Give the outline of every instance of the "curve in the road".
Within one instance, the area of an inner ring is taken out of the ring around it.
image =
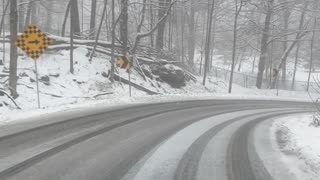
[[[30,129],[6,136],[0,138],[0,146],[5,148],[0,154],[0,180],[22,179],[42,180],[44,176],[49,180],[64,179],[68,180],[103,179],[111,180],[130,179],[144,180],[148,177],[155,177],[145,175],[152,172],[152,168],[157,171],[157,167],[144,167],[148,165],[154,166],[162,162],[169,163],[164,167],[171,169],[167,171],[170,175],[159,175],[152,180],[196,180],[200,161],[205,150],[212,139],[228,126],[237,122],[246,122],[234,134],[230,140],[227,155],[227,171],[229,180],[246,180],[257,179],[249,156],[248,137],[253,128],[261,122],[286,113],[296,113],[300,111],[310,111],[310,105],[287,102],[263,101],[220,101],[193,101],[177,103],[165,103],[132,107],[125,110],[114,110],[109,112],[92,115],[77,119],[71,119]],[[95,125],[100,127],[92,131],[84,133],[74,138],[19,162],[12,166],[1,170],[1,160],[6,154],[11,155],[10,150],[27,148],[43,141],[55,139],[55,132],[62,138],[72,132],[86,129]],[[180,143],[185,149],[180,150],[179,158],[174,157],[174,162],[166,162],[167,154],[163,153],[163,159],[156,163],[152,160],[165,143],[190,126],[194,126],[205,121],[210,122],[210,126],[198,131],[190,131],[192,139],[185,142],[180,136]],[[99,159],[98,168],[91,167],[86,163],[76,165],[80,167],[69,167],[63,168],[65,164],[69,164],[73,161],[78,162],[81,155],[86,159]],[[128,135],[121,137],[114,136],[114,140],[106,137],[116,135],[119,130],[131,127],[135,129],[128,131]],[[139,137],[143,137],[143,133],[150,137],[143,144]],[[78,168],[87,170],[87,172],[76,173]],[[88,144],[95,141],[100,143],[94,146]],[[123,147],[129,147],[132,151],[128,153]],[[115,144],[116,146],[103,146],[103,144]],[[55,164],[52,170],[44,167],[53,167],[49,164]],[[56,177],[51,177],[53,172],[57,172]],[[104,153],[108,156],[97,158]],[[189,113],[193,116],[187,117],[183,116]],[[50,130],[49,135],[45,134],[46,130]],[[32,142],[31,138],[40,138]],[[160,170],[156,173],[167,173]],[[265,177],[269,178],[267,171]],[[21,146],[19,146],[19,142],[23,142]],[[102,171],[103,167],[107,168]],[[146,173],[141,176],[142,172]],[[127,113],[135,113],[131,115]]]

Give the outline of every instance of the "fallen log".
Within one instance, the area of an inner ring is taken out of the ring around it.
[[[16,108],[20,110],[21,108],[9,94],[4,91],[0,89],[0,96],[4,96],[5,95],[9,98],[16,107]]]
[[[131,83],[131,86],[137,89],[145,92],[150,95],[158,95],[161,93],[155,92],[144,87],[129,81],[130,80],[124,79],[126,78],[121,77],[117,74],[115,74],[114,77],[115,80],[120,82],[120,80],[122,84],[123,83],[130,85]]]

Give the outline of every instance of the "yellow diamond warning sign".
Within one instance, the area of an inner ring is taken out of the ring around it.
[[[20,48],[30,57],[35,60],[36,60],[47,50],[49,45],[51,44],[51,40],[47,37],[47,35],[40,30],[40,29],[35,26],[29,26],[21,36],[17,39],[16,44],[19,48]]]

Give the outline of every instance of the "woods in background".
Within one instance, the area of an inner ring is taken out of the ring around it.
[[[294,59],[294,68],[291,88],[294,89],[296,73],[299,62],[303,61],[308,64],[309,74],[308,83],[310,79],[310,75],[320,64],[319,58],[320,40],[317,35],[319,28],[318,18],[320,14],[318,0],[67,0],[4,0],[0,5],[2,14],[0,29],[3,36],[10,32],[11,47],[10,56],[10,89],[13,97],[17,97],[16,87],[17,81],[17,50],[14,43],[18,32],[23,32],[26,27],[31,24],[36,24],[49,34],[63,37],[68,36],[71,43],[76,39],[94,40],[96,45],[99,41],[111,41],[111,62],[115,63],[115,46],[121,46],[121,53],[138,54],[163,58],[171,61],[175,61],[182,67],[193,73],[203,75],[203,82],[205,86],[209,69],[214,63],[214,56],[223,54],[225,63],[230,65],[231,75],[229,85],[229,92],[232,93],[233,74],[235,70],[241,71],[242,56],[256,57],[257,61],[253,61],[252,72],[257,74],[256,84],[257,88],[276,88],[277,82],[288,80],[288,59]],[[71,52],[70,59],[70,72],[73,72],[73,57]],[[114,67],[112,67],[110,79],[113,79]]]

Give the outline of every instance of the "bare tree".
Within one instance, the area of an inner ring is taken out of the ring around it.
[[[71,2],[70,0],[67,6],[63,22],[62,26],[61,35],[63,38],[65,35],[66,25],[68,17],[70,12],[71,6]]]
[[[263,76],[265,68],[266,61],[267,57],[268,43],[270,28],[271,20],[273,12],[273,10],[274,0],[268,0],[266,1],[267,5],[267,10],[265,19],[264,24],[263,33],[261,41],[261,43],[260,58],[258,68],[258,72],[256,84],[257,88],[261,89],[262,88]]]
[[[18,26],[17,21],[18,23],[18,15],[17,0],[10,0],[10,38],[11,42],[10,59],[10,66],[9,83],[9,87],[11,94],[13,98],[17,98],[18,97],[17,88],[17,82],[18,78],[17,73],[17,57],[18,59],[17,52],[17,48],[15,43],[17,39]]]
[[[195,33],[195,3],[194,1],[190,1],[190,14],[188,19],[189,27],[188,51],[188,52],[189,63],[192,67],[194,63],[195,47],[196,36]]]
[[[112,16],[112,40],[111,57],[111,67],[110,74],[109,78],[111,82],[114,82],[115,63],[115,23],[116,25],[115,20],[115,0],[112,0],[111,10]]]
[[[285,35],[283,37],[283,52],[285,52],[287,48],[288,44],[288,35],[286,35],[289,29],[289,19],[291,15],[291,11],[289,7],[289,1],[287,0],[283,0],[284,5],[283,8],[282,17],[283,15],[283,24],[284,28],[283,31]],[[287,65],[286,60],[283,64],[282,69],[282,78],[283,84],[286,80],[286,78],[287,68],[286,70]]]
[[[237,47],[237,38],[238,26],[238,22],[239,16],[243,6],[243,0],[240,0],[240,2],[237,0],[235,0],[235,17],[234,21],[233,36],[233,45],[232,56],[232,60],[231,73],[229,83],[229,88],[228,93],[230,93],[232,92],[233,78],[235,66],[236,51]],[[241,66],[241,65],[239,65],[239,69]],[[240,59],[240,64],[241,64],[241,60]]]
[[[123,53],[126,53],[128,50],[128,0],[121,0],[121,6],[120,23],[120,40],[122,44],[123,48]]]
[[[295,59],[293,75],[291,87],[291,90],[294,90],[295,82],[297,67],[299,59],[300,45],[302,43],[298,42],[297,41],[297,46],[296,50]],[[306,12],[308,5],[307,1],[305,1],[304,4],[301,15],[299,26],[299,31],[302,31],[303,29],[305,17]],[[283,65],[284,67],[284,64]]]
[[[168,6],[171,2],[171,0],[159,0],[159,6],[158,19],[160,23],[159,24],[157,29],[158,29],[156,41],[156,49],[158,50],[162,50],[164,46],[164,33],[165,29],[166,19],[167,16],[165,16],[166,10]]]
[[[96,20],[96,14],[97,4],[97,0],[92,0],[91,5],[91,11],[90,26],[90,33],[89,35],[90,39],[94,39],[95,37]]]
[[[210,5],[210,1],[211,2],[211,6],[208,7],[212,7],[208,9],[207,33],[206,37],[205,50],[205,61],[204,70],[203,85],[207,85],[206,84],[207,73],[209,69],[210,50],[211,35],[212,27],[213,15],[215,4],[215,0],[211,1],[210,0],[208,1]]]
[[[5,0],[3,0],[3,7],[4,5],[3,10],[0,26],[0,35],[1,33],[4,28],[3,28],[5,20],[6,15],[5,17],[8,8],[10,4],[10,0],[7,0],[7,3],[5,3]]]
[[[76,38],[79,38],[80,34],[81,34],[80,21],[78,5],[78,0],[70,0],[71,16],[72,21],[73,19],[71,26],[73,26],[73,31]]]
[[[100,22],[97,34],[96,35],[94,47],[91,53],[89,60],[89,62],[91,62],[94,55],[95,51],[97,47],[98,42],[100,35],[103,23],[107,9],[107,0],[104,0],[104,5],[103,12]]]
[[[314,45],[316,33],[317,22],[317,18],[316,17],[314,18],[313,31],[311,41],[310,51],[310,55],[309,70],[308,74],[307,87],[307,91],[309,91],[310,85],[310,80],[313,67],[314,53]]]
[[[142,33],[141,31],[141,33],[137,33],[136,38],[135,36],[135,40],[132,47],[130,51],[131,51],[132,54],[135,54],[141,39],[149,36],[153,34],[166,19],[168,17],[171,10],[173,6],[177,1],[178,0],[173,0],[175,1],[171,2],[164,15],[153,27],[152,29],[147,32]]]

